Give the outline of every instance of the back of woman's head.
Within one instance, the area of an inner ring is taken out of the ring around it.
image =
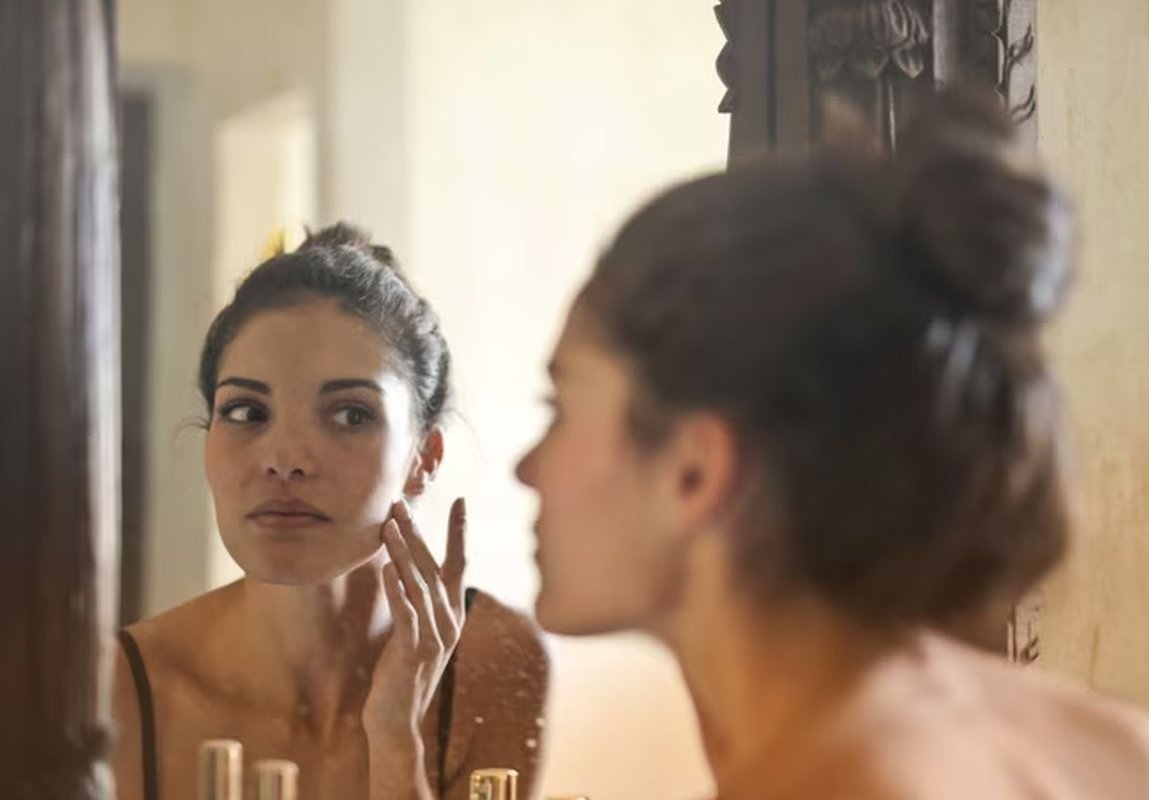
[[[679,412],[709,408],[734,424],[758,484],[749,492],[770,507],[736,534],[735,556],[744,577],[766,590],[803,587],[869,624],[888,625],[943,619],[1026,589],[1058,560],[1066,546],[1068,520],[1063,494],[1056,390],[1040,342],[1041,327],[1059,307],[1070,278],[1071,215],[1064,197],[1024,156],[998,107],[974,95],[941,97],[905,138],[897,161],[851,150],[826,151],[707,177],[673,189],[639,212],[621,231],[583,292],[581,301],[608,343],[631,364],[637,381],[631,423],[639,441],[656,445]]]
[[[393,366],[406,380],[411,389],[419,425],[425,429],[439,422],[449,401],[450,353],[434,312],[406,279],[388,248],[374,245],[366,234],[347,223],[339,223],[309,235],[296,251],[277,254],[254,269],[238,286],[233,301],[220,312],[209,329],[201,355],[198,383],[210,417],[221,360],[242,327],[256,314],[316,300],[333,300],[346,312],[367,322],[383,339],[391,350]]]

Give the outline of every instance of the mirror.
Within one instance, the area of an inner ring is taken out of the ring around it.
[[[512,607],[530,609],[535,587],[531,534],[534,501],[512,478],[513,465],[543,424],[543,366],[567,302],[623,214],[668,182],[725,163],[729,123],[716,109],[724,91],[713,64],[724,40],[709,6],[686,0],[646,0],[636,3],[380,3],[375,0],[258,0],[238,4],[206,0],[121,0],[119,19],[124,84],[124,472],[123,623],[151,616],[237,579],[242,573],[219,539],[204,464],[203,403],[196,390],[197,363],[206,328],[241,278],[261,261],[277,232],[350,220],[393,249],[412,281],[437,310],[454,357],[455,410],[448,419],[443,468],[415,509],[433,552],[442,556],[448,508],[458,494],[469,501],[468,581]],[[554,666],[541,791],[606,797],[701,795],[710,789],[689,705],[674,667],[651,643],[626,637],[594,642],[550,641]]]

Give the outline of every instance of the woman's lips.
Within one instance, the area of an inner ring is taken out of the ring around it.
[[[264,527],[273,528],[297,528],[312,527],[330,522],[331,518],[316,508],[296,498],[283,498],[266,501],[248,513],[247,518]]]
[[[329,518],[308,513],[274,512],[249,513],[248,518],[263,527],[281,529],[287,529],[311,527],[321,525],[330,522]]]

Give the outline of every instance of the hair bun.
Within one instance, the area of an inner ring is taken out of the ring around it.
[[[896,212],[897,238],[910,267],[924,285],[959,313],[973,315],[998,324],[1014,327],[1038,325],[1057,311],[1072,279],[1073,216],[1067,198],[1044,174],[1019,144],[1013,124],[993,96],[948,92],[935,99],[906,134],[898,159],[899,192]]]
[[[390,248],[373,244],[370,236],[366,231],[351,224],[341,221],[313,233],[309,231],[306,239],[299,249],[347,247],[358,251],[375,259],[387,267],[397,268],[397,263]]]

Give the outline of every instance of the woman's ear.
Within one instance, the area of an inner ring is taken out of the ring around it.
[[[418,497],[424,492],[436,476],[443,459],[444,451],[444,436],[442,428],[434,425],[424,436],[404,487],[404,495],[408,497]]]
[[[676,512],[686,528],[694,529],[711,519],[723,516],[734,500],[739,478],[741,455],[735,430],[726,419],[716,414],[699,412],[684,416],[679,422],[668,454],[672,462],[671,480],[669,487]]]

